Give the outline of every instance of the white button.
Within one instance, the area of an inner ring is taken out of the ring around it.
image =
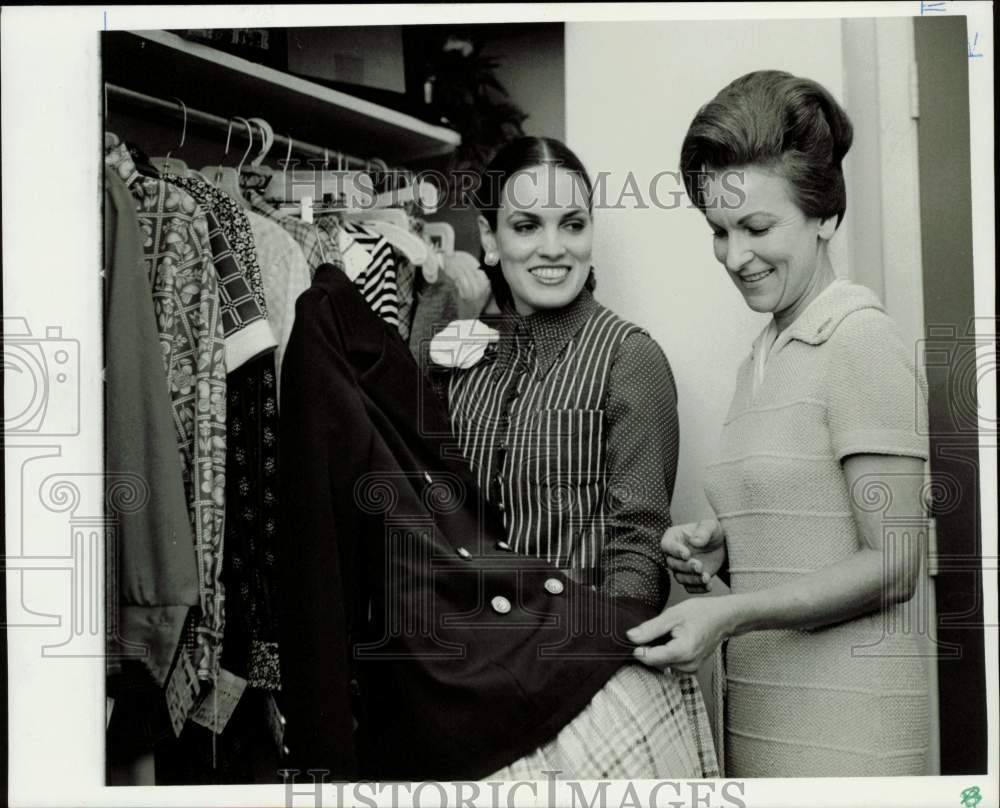
[[[501,540],[496,543],[496,548],[507,551],[511,551],[511,547],[509,543]]]
[[[512,607],[510,602],[506,597],[500,596],[496,596],[491,601],[492,608],[499,614],[506,614],[510,612]]]
[[[424,478],[426,483],[430,484],[432,483],[432,479],[429,473],[425,471],[424,474]]]
[[[562,582],[555,578],[549,578],[544,583],[544,587],[549,594],[556,595],[561,594],[564,590],[564,586]]]
[[[457,548],[457,553],[461,558],[466,559],[471,558],[472,554],[467,549],[463,547]]]

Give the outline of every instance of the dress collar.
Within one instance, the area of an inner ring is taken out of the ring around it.
[[[837,279],[824,289],[788,327],[778,335],[768,353],[773,354],[794,339],[810,345],[820,345],[829,339],[843,320],[850,314],[863,309],[874,309],[884,312],[884,308],[875,293],[867,287],[844,279]],[[767,327],[755,341],[751,356],[755,353],[766,332]]]
[[[583,289],[571,303],[559,309],[539,311],[527,316],[519,315],[511,306],[507,306],[494,324],[501,335],[496,349],[500,367],[505,366],[517,342],[524,341],[533,346],[537,357],[538,373],[544,375],[569,342],[576,336],[600,305],[589,290]]]

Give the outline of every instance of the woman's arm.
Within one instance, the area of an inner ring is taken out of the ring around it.
[[[610,372],[605,404],[606,489],[605,504],[605,521],[607,532],[602,558],[605,588],[613,595],[639,599],[659,609],[666,601],[669,590],[669,580],[660,544],[663,533],[670,524],[670,507],[677,465],[679,438],[675,384],[668,362],[659,346],[646,334],[634,333],[623,341]]]
[[[630,631],[630,639],[643,646],[669,633],[668,641],[660,646],[637,649],[636,655],[647,664],[658,667],[668,665],[692,672],[723,639],[756,630],[775,629],[811,629],[848,620],[892,604],[909,600],[915,592],[926,543],[926,527],[921,493],[924,481],[923,461],[917,458],[873,455],[855,455],[844,459],[843,467],[852,496],[852,510],[864,547],[846,560],[764,591],[683,602]],[[886,530],[886,517],[893,521],[901,519],[908,529]],[[877,499],[885,508],[871,509],[870,499]]]

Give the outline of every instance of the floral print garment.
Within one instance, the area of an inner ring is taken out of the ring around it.
[[[225,238],[231,245],[234,256],[250,291],[264,315],[268,314],[261,269],[259,265],[253,231],[247,216],[239,204],[228,195],[199,177],[180,177],[166,173],[162,178],[166,181],[186,191],[206,210],[211,210],[218,220]]]
[[[199,680],[216,680],[224,621],[223,592],[220,580],[224,531],[226,446],[226,372],[224,335],[219,309],[218,284],[208,237],[208,223],[200,207],[189,194],[161,180],[141,177],[124,146],[117,146],[105,153],[105,165],[127,183],[135,199],[144,243],[143,248],[151,284],[161,346],[176,427],[180,465],[193,526],[198,571],[200,612],[195,625],[195,648],[189,649]]]
[[[277,472],[278,454],[278,410],[274,352],[253,359],[228,375],[227,383],[227,418],[228,428],[226,526],[223,578],[226,591],[226,622],[222,664],[225,669],[247,680],[249,687],[280,691],[280,675],[274,602],[276,582],[275,545],[279,537]]]

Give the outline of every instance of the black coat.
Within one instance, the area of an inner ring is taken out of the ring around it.
[[[283,536],[279,549],[280,644],[288,767],[328,769],[331,780],[451,780],[483,777],[551,740],[632,655],[623,631],[651,616],[647,607],[625,600],[612,601],[588,587],[575,584],[543,561],[509,553],[499,515],[481,496],[453,439],[445,411],[398,334],[376,317],[341,271],[326,265],[318,269],[312,287],[300,296],[282,373],[280,465]]]

